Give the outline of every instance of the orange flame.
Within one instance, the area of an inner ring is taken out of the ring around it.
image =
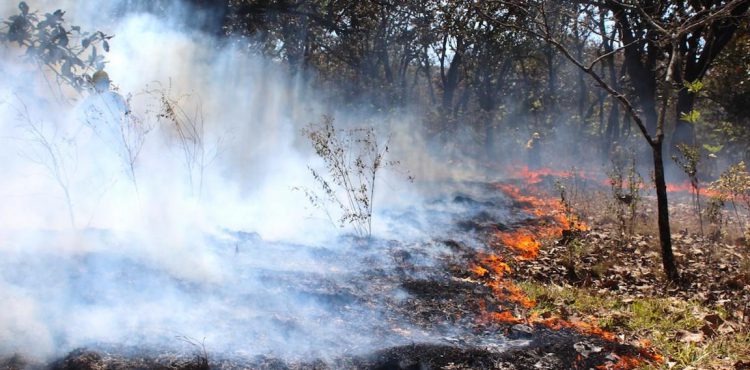
[[[492,321],[496,322],[505,323],[518,324],[523,322],[523,320],[515,317],[511,312],[507,311],[502,311],[500,312],[493,312],[489,313],[489,317]]]
[[[501,258],[495,255],[485,254],[479,254],[480,260],[478,261],[479,265],[472,268],[472,272],[481,277],[486,275],[490,271],[497,277],[502,277],[507,274],[511,272],[511,268],[507,264],[503,262]]]
[[[617,362],[613,363],[612,362],[602,365],[596,366],[595,369],[606,370],[628,370],[639,367],[644,364],[643,360],[634,357],[628,356],[619,356],[615,355]],[[655,361],[660,362],[660,361],[654,359]]]
[[[507,233],[503,232],[497,233],[502,243],[511,248],[521,253],[516,258],[520,260],[531,260],[538,257],[540,244],[530,232],[523,230]]]
[[[609,341],[616,341],[616,336],[612,333],[604,330],[596,325],[581,321],[568,321],[555,317],[544,319],[542,319],[537,316],[532,316],[528,322],[542,325],[554,330],[558,330],[566,328],[575,330],[583,334],[600,336],[602,338]]]
[[[667,192],[674,193],[688,193],[695,194],[695,190],[690,183],[687,181],[682,183],[667,183],[666,188]],[[717,197],[722,195],[722,193],[718,191],[707,188],[701,187],[700,190],[700,195],[702,196]]]
[[[492,248],[505,247],[514,252],[514,259],[518,261],[534,259],[538,257],[542,238],[560,238],[566,230],[587,231],[589,227],[573,215],[567,214],[562,204],[554,198],[535,188],[535,184],[541,183],[545,176],[572,177],[573,173],[542,169],[533,171],[524,166],[516,174],[524,187],[523,190],[509,182],[495,184],[496,188],[504,193],[510,198],[524,211],[537,218],[537,222],[526,227],[510,231],[497,231],[494,236],[495,240],[490,240]],[[536,302],[525,295],[523,291],[506,277],[513,273],[510,267],[500,256],[492,254],[480,254],[477,262],[469,268],[473,274],[483,279],[485,285],[490,288],[495,296],[501,300],[519,305],[524,308],[529,309],[536,306]],[[595,335],[609,341],[617,341],[616,336],[596,325],[581,321],[567,321],[556,317],[543,319],[534,313],[526,319],[515,317],[511,311],[499,311],[487,312],[487,304],[483,301],[479,303],[483,313],[481,319],[501,323],[525,323],[545,326],[555,330],[566,328],[588,335]],[[631,369],[643,364],[643,360],[660,361],[660,356],[648,350],[645,344],[640,353],[643,359],[627,356],[619,356],[616,363],[611,363],[597,367],[603,369]]]

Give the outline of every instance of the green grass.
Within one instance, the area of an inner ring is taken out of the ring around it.
[[[553,285],[544,285],[534,282],[523,282],[518,285],[531,298],[537,300],[537,306],[531,311],[541,315],[547,313],[559,316],[561,309],[580,318],[592,316],[598,318],[591,324],[596,324],[606,330],[623,335],[628,339],[648,340],[657,352],[667,360],[662,364],[647,364],[643,369],[687,369],[691,368],[710,369],[732,368],[735,362],[750,360],[750,332],[738,332],[704,338],[700,343],[678,341],[679,331],[698,332],[705,323],[701,318],[706,314],[716,314],[726,319],[726,312],[706,307],[695,301],[685,301],[673,298],[640,298],[624,301],[619,297],[612,294],[601,294],[578,288]]]

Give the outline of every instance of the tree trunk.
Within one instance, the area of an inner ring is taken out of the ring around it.
[[[694,137],[693,124],[690,123],[681,119],[681,113],[688,113],[693,110],[695,99],[695,94],[692,93],[683,88],[679,92],[676,107],[676,114],[677,120],[674,133],[671,142],[670,149],[673,153],[678,143],[693,145],[694,143]]]
[[[663,141],[659,140],[651,146],[652,150],[654,165],[654,177],[657,196],[658,212],[658,224],[661,249],[661,254],[664,271],[670,281],[675,282],[679,279],[678,271],[674,259],[672,248],[669,218],[668,200],[664,170],[662,142]]]
[[[462,51],[457,51],[451,61],[443,86],[443,93],[442,106],[447,115],[451,110],[455,93],[458,87],[459,77],[459,71],[462,61]]]

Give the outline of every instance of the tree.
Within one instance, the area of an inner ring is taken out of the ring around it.
[[[659,117],[656,111],[658,89],[663,77],[658,70],[664,70],[668,78],[678,89],[674,116],[676,121],[670,149],[675,153],[678,144],[695,144],[694,125],[682,119],[683,114],[693,110],[697,94],[681,87],[686,83],[690,83],[703,79],[720,53],[730,41],[740,25],[743,18],[747,17],[750,0],[676,1],[632,1],[604,0],[592,2],[603,10],[611,12],[624,45],[624,59],[627,73],[634,86],[649,132],[654,132]]]
[[[747,11],[748,1],[740,0],[714,2],[708,7],[685,4],[681,6],[665,2],[605,1],[592,3],[609,13],[621,37],[618,41],[620,47],[587,62],[577,57],[564,40],[552,28],[552,20],[561,17],[560,13],[567,10],[577,14],[579,4],[569,2],[567,7],[561,7],[559,2],[543,0],[527,0],[523,1],[500,1],[508,7],[500,14],[484,14],[486,18],[497,22],[509,12],[518,13],[513,22],[500,22],[502,25],[528,33],[555,47],[565,58],[588,75],[602,88],[617,100],[635,123],[651,149],[658,208],[658,221],[662,260],[665,273],[669,280],[677,281],[679,276],[672,249],[663,155],[663,147],[665,135],[665,122],[670,101],[676,90],[679,98],[683,96],[681,82],[685,80],[685,65],[695,68],[689,59],[701,53],[694,35],[700,30],[721,28],[725,32],[730,32],[721,26]],[[626,67],[636,93],[628,94],[612,86],[594,67],[608,56],[624,50]],[[705,70],[724,44],[720,44],[702,54],[707,61],[701,63]],[[660,18],[652,18],[653,14],[660,14]]]

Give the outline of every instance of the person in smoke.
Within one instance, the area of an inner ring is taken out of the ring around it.
[[[98,136],[105,142],[111,145],[119,143],[123,140],[123,129],[128,128],[132,119],[130,109],[126,100],[119,94],[115,91],[111,90],[111,81],[107,73],[102,70],[98,70],[92,77],[90,81],[92,89],[91,95],[83,102],[83,122]]]
[[[111,82],[107,73],[103,70],[99,70],[92,75],[91,82],[94,92],[91,96],[100,103],[98,108],[103,108],[104,112],[98,112],[101,113],[108,113],[114,115],[118,118],[122,115],[129,114],[129,108],[124,98],[116,92],[111,90]]]
[[[541,163],[540,146],[541,136],[538,132],[534,132],[531,137],[527,142],[525,146],[527,153],[528,165],[530,169],[538,169],[541,167]]]
[[[136,158],[143,144],[147,130],[135,116],[131,113],[128,101],[115,91],[111,90],[111,82],[108,75],[105,71],[101,70],[94,73],[90,81],[92,89],[91,95],[83,101],[83,124],[89,129],[83,130],[92,134],[87,142],[87,146],[101,146],[103,150],[97,159],[102,171],[118,167],[115,163],[127,173],[135,184],[135,176],[134,169]]]

